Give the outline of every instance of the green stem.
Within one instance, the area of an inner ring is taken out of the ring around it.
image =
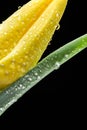
[[[3,90],[0,94],[0,115],[1,115],[15,102],[24,94],[36,84],[50,73],[56,69],[57,69],[64,63],[70,59],[85,48],[87,47],[87,34],[84,35],[68,43],[62,47],[58,49],[52,53],[50,54],[45,58],[37,64],[37,66],[30,71],[24,76],[18,80],[10,86],[5,90]]]

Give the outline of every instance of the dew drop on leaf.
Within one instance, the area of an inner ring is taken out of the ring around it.
[[[67,55],[66,53],[65,58],[68,58],[68,54]]]
[[[55,65],[55,69],[58,69],[60,67],[60,63],[58,62],[56,62]]]
[[[32,78],[29,77],[28,80],[31,81],[32,81]]]

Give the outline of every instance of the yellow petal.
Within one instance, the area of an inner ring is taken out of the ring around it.
[[[40,16],[52,0],[47,0],[47,2],[44,0],[33,0],[31,1],[26,4],[20,9],[17,11],[11,16],[0,25],[0,59],[1,59],[7,55],[7,54],[11,52],[13,48],[17,45],[19,41],[28,30]]]
[[[3,45],[1,45],[0,50],[3,49],[4,51],[3,50],[1,54],[0,67],[0,88],[3,88],[14,82],[16,80],[22,76],[31,69],[35,66],[41,57],[51,39],[60,20],[64,12],[67,2],[67,0],[32,0],[25,5],[19,10],[7,19],[1,26],[1,31],[0,44],[3,43]],[[15,20],[15,18],[16,14],[17,16]],[[12,22],[12,28],[11,25],[10,25]]]

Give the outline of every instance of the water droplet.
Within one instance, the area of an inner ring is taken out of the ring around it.
[[[13,25],[10,25],[10,28],[13,29],[14,28]]]
[[[21,84],[19,85],[22,90],[25,89],[25,86]]]
[[[0,108],[0,111],[4,110],[2,109],[4,108]]]
[[[27,75],[25,75],[25,79],[29,78],[29,76]]]
[[[45,20],[42,16],[42,21],[46,21]]]
[[[4,67],[4,64],[0,64],[0,67]]]
[[[56,15],[56,17],[59,17],[60,16],[58,12]]]
[[[57,25],[56,30],[59,30],[60,28],[60,24],[58,24],[58,27]]]
[[[19,22],[21,19],[21,17],[19,15],[18,18]]]
[[[13,60],[10,62],[15,63],[15,59],[11,59]]]
[[[25,73],[25,68],[21,68],[21,72],[24,73]]]
[[[4,32],[4,35],[7,35],[7,32]]]
[[[27,53],[25,56],[25,59],[28,59],[29,58]]]
[[[2,21],[3,24],[5,21]]]
[[[7,71],[5,71],[5,75],[8,75],[10,73]]]
[[[83,40],[82,38],[82,42],[85,42],[84,38]]]
[[[26,50],[26,47],[22,48],[25,50]]]
[[[24,21],[21,22],[23,26],[25,23]]]
[[[10,66],[11,68],[15,68],[15,63],[16,63],[15,59],[12,59],[11,62]]]
[[[5,49],[4,52],[7,52],[9,50]]]
[[[21,84],[18,86],[22,87],[24,85]]]
[[[31,7],[32,5],[30,2],[29,6]]]
[[[3,108],[0,108],[0,116],[3,112]]]
[[[11,93],[7,90],[6,93],[7,94]]]
[[[32,81],[32,77],[31,79],[29,76],[28,81]]]
[[[15,69],[15,64],[13,63],[9,65],[11,66],[10,67],[11,69]],[[14,71],[11,73],[16,73]]]
[[[39,81],[41,77],[39,76],[37,78]]]
[[[51,45],[51,42],[49,42],[48,45]]]
[[[66,53],[65,58],[68,58],[68,54],[67,55]]]
[[[24,85],[23,84],[19,84],[15,89],[16,91],[25,89]]]
[[[55,69],[58,69],[60,67],[60,63],[58,62],[56,62],[55,65]]]
[[[23,66],[25,67],[26,66],[26,62],[23,62],[22,65]]]
[[[35,76],[39,75],[37,74],[39,73],[35,72]]]
[[[22,6],[18,6],[18,9],[22,8],[20,7]]]

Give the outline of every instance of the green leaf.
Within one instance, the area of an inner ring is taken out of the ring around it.
[[[63,64],[74,56],[85,48],[87,47],[87,34],[84,35],[68,43],[62,47],[58,49],[52,53],[50,54],[36,65],[37,66],[30,71],[24,76],[18,80],[6,89],[1,92],[0,95],[0,115],[1,115],[15,102],[30,89],[34,86],[41,80],[48,75],[48,74],[57,69]]]

